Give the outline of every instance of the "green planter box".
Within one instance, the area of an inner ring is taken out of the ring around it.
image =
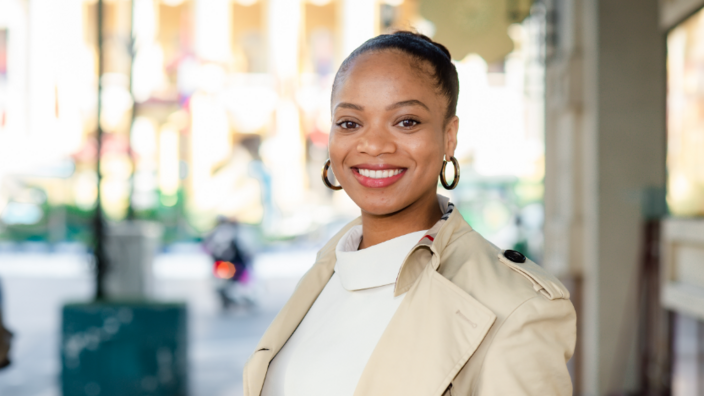
[[[187,396],[187,312],[185,304],[177,304],[142,302],[107,302],[70,304],[63,307],[61,352],[62,366],[62,396]]]

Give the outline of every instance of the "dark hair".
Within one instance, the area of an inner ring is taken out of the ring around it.
[[[344,60],[335,77],[333,92],[338,82],[338,77],[345,72],[351,65],[353,60],[364,53],[372,51],[399,50],[416,60],[429,63],[434,70],[433,75],[441,94],[447,98],[448,104],[446,115],[446,119],[453,117],[456,113],[459,90],[459,83],[457,71],[451,60],[451,55],[447,48],[424,35],[408,31],[398,31],[392,34],[383,34],[368,40],[356,49]]]

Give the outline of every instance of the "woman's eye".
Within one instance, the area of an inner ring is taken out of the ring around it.
[[[344,129],[353,129],[359,126],[360,125],[352,121],[343,121],[337,124],[339,126]]]
[[[411,119],[405,119],[396,124],[398,125],[405,128],[411,128],[416,126],[420,123],[418,121]]]

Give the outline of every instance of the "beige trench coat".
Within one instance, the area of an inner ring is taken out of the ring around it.
[[[503,256],[503,252],[487,241],[467,224],[455,209],[447,220],[437,223],[406,257],[395,284],[395,294],[407,293],[370,357],[355,391],[354,396],[436,396],[461,395],[484,396],[529,395],[572,395],[572,386],[566,363],[572,356],[576,340],[576,315],[567,290],[558,280],[530,260],[518,265]],[[350,227],[362,223],[357,219],[345,227],[322,248],[313,267],[304,275],[291,298],[270,325],[244,369],[244,395],[260,396],[269,364],[293,333],[332,275],[336,261],[335,250],[338,241]]]

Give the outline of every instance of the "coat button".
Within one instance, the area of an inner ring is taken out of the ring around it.
[[[517,251],[511,250],[507,250],[505,251],[504,252],[504,256],[511,261],[515,263],[523,263],[526,261],[526,257],[521,253]]]

